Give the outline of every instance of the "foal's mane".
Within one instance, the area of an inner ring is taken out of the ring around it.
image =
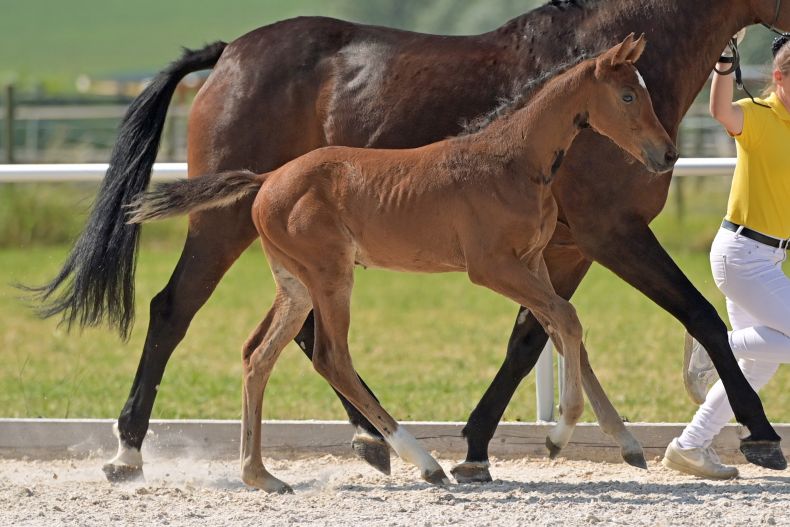
[[[461,122],[462,131],[457,136],[461,137],[471,135],[479,132],[486,128],[495,121],[508,116],[525,106],[549,80],[570,70],[575,66],[596,55],[584,52],[571,60],[563,63],[523,83],[516,85],[513,90],[514,95],[508,98],[501,99],[498,105],[490,111],[471,120],[465,120]],[[588,1],[586,0],[566,0],[573,3]],[[564,0],[552,0],[558,2],[567,2]]]

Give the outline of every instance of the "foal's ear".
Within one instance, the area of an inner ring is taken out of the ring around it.
[[[630,52],[625,59],[626,62],[635,63],[639,59],[643,52],[645,48],[647,41],[643,32],[638,39],[633,43],[633,46]]]
[[[622,63],[625,61],[633,49],[634,41],[634,35],[632,32],[625,40],[599,55],[596,62],[595,76],[600,79],[607,69]]]
[[[615,52],[610,64],[613,66],[619,64],[621,64],[626,61],[633,48],[635,33],[630,33],[621,43],[610,50]]]

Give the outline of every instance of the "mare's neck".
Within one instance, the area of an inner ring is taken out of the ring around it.
[[[704,85],[730,36],[742,27],[754,22],[748,3],[741,0],[600,0],[587,2],[584,6],[559,8],[546,5],[512,20],[490,35],[508,48],[519,63],[515,74],[523,79],[533,78],[540,70],[571,60],[581,52],[596,53],[614,45],[630,33],[645,33],[648,44],[637,65],[646,81],[658,118],[674,139],[680,121]]]

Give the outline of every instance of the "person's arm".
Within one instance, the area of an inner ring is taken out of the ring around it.
[[[723,125],[728,132],[735,137],[743,132],[744,122],[744,114],[742,108],[732,103],[734,75],[732,72],[726,75],[722,75],[714,72],[711,88],[710,101],[710,112],[713,118]],[[732,37],[738,44],[745,38],[746,27]],[[725,71],[731,68],[732,64],[719,62],[715,68],[720,71]],[[730,56],[730,51],[727,47],[721,56]]]
[[[710,104],[710,112],[713,118],[723,125],[730,134],[736,136],[742,133],[744,124],[744,114],[742,108],[732,103],[734,77],[733,73],[725,75],[714,73],[711,87]],[[720,70],[725,70],[732,66],[729,64],[719,63],[716,68]]]

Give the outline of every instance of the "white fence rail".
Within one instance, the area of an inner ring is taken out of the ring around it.
[[[13,164],[0,166],[0,183],[51,182],[100,182],[109,166],[106,164]],[[538,421],[554,421],[555,391],[551,342],[549,341],[543,351],[535,369],[536,375],[537,417]],[[727,176],[731,175],[735,166],[735,158],[682,158],[676,163],[674,176],[700,176],[704,175]],[[153,169],[152,180],[157,181],[166,181],[187,177],[187,163],[156,163]],[[558,357],[558,374],[560,390],[562,390],[563,366],[562,358]]]
[[[93,164],[20,164],[0,165],[0,183],[43,182],[80,182],[89,181],[100,182],[108,168],[108,164],[97,163]],[[674,176],[725,175],[731,175],[735,165],[735,158],[682,158],[677,162],[674,172]],[[153,181],[163,181],[186,177],[187,171],[186,163],[155,163],[153,171]]]

